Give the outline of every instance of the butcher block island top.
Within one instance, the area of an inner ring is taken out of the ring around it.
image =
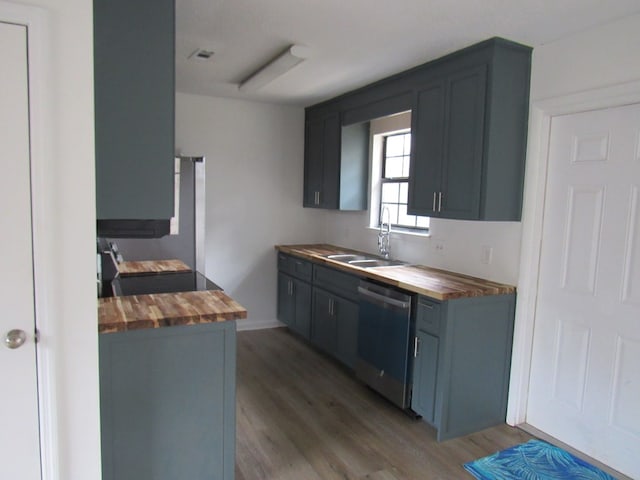
[[[125,261],[118,264],[118,273],[122,276],[161,273],[184,272],[190,272],[191,268],[181,260],[175,259],[171,259],[169,260],[156,260],[134,261]]]
[[[370,255],[370,254],[328,244],[310,244],[308,245],[279,245],[275,247],[278,251],[328,265],[332,267],[409,291],[443,301],[459,298],[507,294],[515,293],[515,287],[483,279],[420,265],[405,265],[363,268],[326,258],[328,255],[345,254],[351,254]]]
[[[221,322],[247,318],[247,310],[221,290],[206,290],[200,291],[153,294],[103,298],[98,299],[98,325],[99,333],[108,333],[153,328]]]

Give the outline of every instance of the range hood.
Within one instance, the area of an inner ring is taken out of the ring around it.
[[[97,219],[97,236],[108,238],[160,238],[170,233],[170,220],[147,220],[125,219]]]

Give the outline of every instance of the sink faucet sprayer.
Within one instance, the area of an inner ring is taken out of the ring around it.
[[[388,207],[384,206],[381,211],[380,220],[380,227],[378,237],[378,246],[380,254],[386,259],[390,258],[390,213]],[[387,221],[384,221],[385,213]]]

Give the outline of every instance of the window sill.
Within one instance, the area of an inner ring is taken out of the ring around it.
[[[408,229],[406,230],[402,229],[392,228],[391,231],[392,234],[397,234],[415,237],[429,238],[431,235],[430,230],[417,231]],[[368,229],[376,232],[380,231],[379,227],[372,227],[368,227]]]

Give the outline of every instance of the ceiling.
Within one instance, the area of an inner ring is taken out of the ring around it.
[[[639,0],[313,0],[176,0],[176,85],[178,91],[202,95],[237,98],[301,106],[307,106],[359,87],[493,36],[499,36],[535,47],[600,24],[640,11]],[[238,91],[238,83],[291,44],[306,46],[310,51],[308,59],[253,94]],[[211,59],[195,61],[186,59],[197,47],[215,51]]]

